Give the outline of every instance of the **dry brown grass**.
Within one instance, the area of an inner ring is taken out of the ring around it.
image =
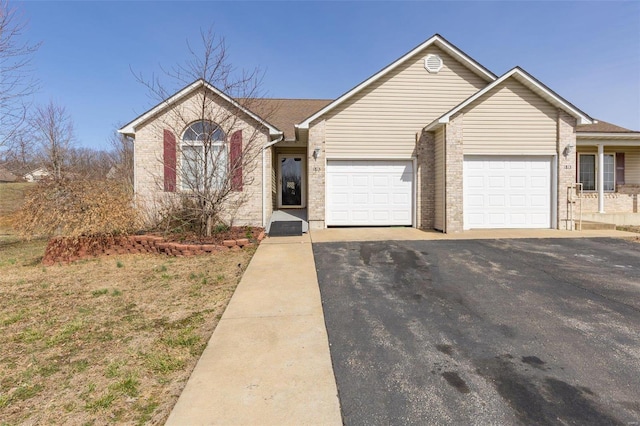
[[[230,251],[210,256],[172,258],[150,255],[126,255],[96,259],[63,266],[43,267],[39,262],[44,250],[45,241],[20,242],[4,238],[0,243],[0,424],[67,424],[71,425],[134,424],[160,424],[164,422],[226,306],[254,250]]]
[[[617,230],[625,231],[630,232],[634,232],[640,234],[640,226],[627,225],[623,225],[621,226],[617,226]],[[640,243],[640,235],[637,235],[639,236],[626,238],[626,239]]]
[[[31,183],[0,183],[0,239],[4,238],[14,233],[10,216],[20,208],[24,200],[25,194],[29,189],[33,188],[35,184]]]

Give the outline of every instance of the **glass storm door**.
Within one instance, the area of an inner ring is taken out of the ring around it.
[[[281,155],[279,158],[280,181],[279,186],[279,207],[303,207],[304,200],[303,193],[304,187],[303,183],[304,165],[304,155]]]

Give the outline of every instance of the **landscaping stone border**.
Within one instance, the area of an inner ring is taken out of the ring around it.
[[[170,256],[190,256],[229,250],[237,250],[255,245],[248,239],[224,240],[222,245],[210,244],[190,244],[166,241],[163,237],[150,235],[137,235],[121,237],[84,237],[72,238],[58,237],[50,239],[45,250],[45,254],[42,261],[43,265],[48,266],[58,263],[69,263],[74,261],[102,256],[112,256],[139,253],[162,254]],[[265,236],[264,230],[257,238],[258,245]]]

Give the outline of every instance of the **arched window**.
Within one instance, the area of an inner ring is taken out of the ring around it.
[[[218,189],[224,187],[228,168],[227,160],[226,135],[219,126],[214,123],[202,120],[193,123],[187,127],[182,136],[181,143],[181,186],[183,190],[200,191],[206,191]]]

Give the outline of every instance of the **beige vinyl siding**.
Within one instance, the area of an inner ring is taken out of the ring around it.
[[[604,154],[625,153],[625,184],[640,185],[640,147],[618,146],[620,147],[612,146],[608,146],[604,147]],[[581,146],[577,150],[578,154],[597,154],[597,147]],[[577,166],[576,164],[576,170],[579,170]]]
[[[504,82],[481,97],[464,110],[463,150],[465,155],[555,155],[557,148],[557,112],[556,108],[520,83],[513,79],[509,79]]]
[[[444,128],[442,127],[436,131],[435,136],[434,170],[435,172],[435,191],[434,208],[435,214],[434,227],[435,229],[444,231],[445,217],[445,167],[444,160],[445,156],[444,135]]]
[[[416,134],[425,126],[485,86],[487,82],[450,56],[435,46],[429,46],[409,59],[391,72],[340,105],[326,117],[326,153],[328,158],[409,158],[415,155]],[[428,53],[438,54],[443,60],[443,68],[437,73],[431,74],[424,67],[424,59]]]

